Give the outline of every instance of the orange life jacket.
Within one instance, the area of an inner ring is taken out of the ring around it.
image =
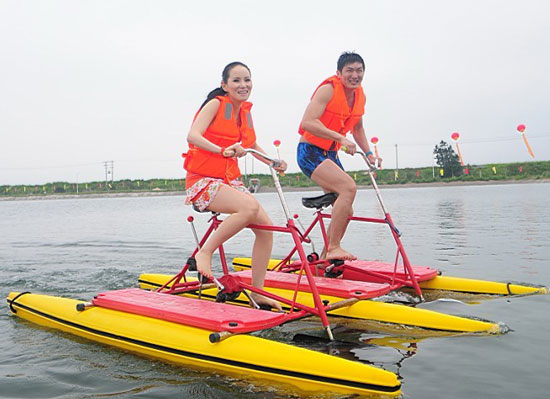
[[[233,105],[228,96],[218,96],[214,97],[220,101],[220,105],[216,114],[213,120],[203,134],[204,138],[221,147],[227,147],[238,142],[245,148],[249,148],[255,143],[256,138],[250,111],[253,103],[245,102],[241,103],[240,112],[241,127],[237,125],[233,112]],[[190,144],[184,163],[184,168],[189,172],[203,176],[221,178],[229,182],[241,176],[241,174],[236,157],[224,157],[220,154],[204,150]]]
[[[321,83],[314,92],[314,95],[320,87],[326,84],[332,84],[333,88],[333,95],[320,119],[324,126],[345,136],[350,131],[354,128],[356,124],[360,121],[364,111],[366,100],[362,87],[355,89],[355,98],[353,108],[350,110],[346,97],[343,85],[338,77],[334,75]],[[300,125],[299,132],[308,142],[325,150],[339,150],[342,145],[332,140],[319,137],[307,131]]]

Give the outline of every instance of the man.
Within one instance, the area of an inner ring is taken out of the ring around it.
[[[356,151],[356,143],[366,155],[373,165],[376,159],[370,149],[363,126],[362,117],[365,105],[365,96],[361,85],[364,74],[365,65],[361,56],[351,52],[345,52],[338,59],[336,74],[322,82],[315,91],[305,112],[299,130],[301,137],[298,147],[298,164],[303,172],[314,181],[326,192],[334,192],[339,195],[333,206],[331,222],[328,229],[328,246],[320,256],[325,259],[353,260],[357,258],[342,248],[340,243],[345,232],[349,221],[348,217],[353,214],[352,206],[357,190],[355,182],[344,170],[338,158],[338,151],[341,147],[346,153],[353,155]],[[345,137],[351,130],[355,143]]]

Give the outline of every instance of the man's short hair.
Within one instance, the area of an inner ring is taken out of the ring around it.
[[[359,62],[362,64],[364,70],[365,68],[365,64],[363,59],[359,54],[352,52],[345,52],[340,55],[340,56],[337,63],[337,70],[341,72],[345,66],[352,63]]]

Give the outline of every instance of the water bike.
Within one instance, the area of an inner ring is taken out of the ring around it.
[[[472,295],[507,296],[542,294],[548,294],[548,287],[520,283],[487,281],[447,276],[443,276],[441,271],[431,267],[412,265],[407,255],[401,239],[401,233],[394,223],[384,203],[375,178],[377,167],[370,162],[363,152],[357,150],[356,154],[362,157],[367,167],[367,171],[383,214],[384,218],[349,217],[350,221],[387,225],[396,245],[396,255],[393,263],[368,260],[340,261],[327,261],[320,258],[310,234],[318,226],[321,232],[324,249],[328,248],[327,230],[324,221],[332,216],[323,210],[332,205],[337,198],[336,193],[328,193],[323,196],[303,198],[302,203],[305,208],[314,209],[314,218],[307,228],[302,225],[297,214],[293,216],[302,229],[301,236],[304,242],[312,245],[312,251],[308,256],[308,264],[312,269],[314,275],[332,278],[389,284],[393,290],[402,289],[415,292],[422,300],[425,293],[432,299],[443,297],[463,298]],[[268,267],[271,271],[295,272],[302,267],[300,259],[292,260],[298,248],[294,247],[285,258],[278,260],[271,260]],[[251,265],[251,258],[234,258],[232,265],[237,270],[249,269]]]
[[[229,272],[223,245],[219,249],[224,276],[207,280],[189,275],[197,267],[193,257],[221,221],[218,214],[212,214],[210,228],[200,241],[192,228],[198,245],[179,273],[174,276],[155,276],[159,280],[142,283],[147,276],[140,276],[141,285],[154,290],[132,288],[99,293],[89,302],[29,293],[11,292],[7,299],[11,313],[35,323],[145,355],[189,366],[210,369],[237,376],[247,375],[248,380],[286,383],[306,392],[328,391],[349,394],[381,394],[389,396],[400,396],[401,384],[394,373],[372,366],[266,339],[250,334],[310,316],[317,316],[329,339],[333,339],[330,320],[339,316],[396,323],[449,332],[500,333],[502,327],[495,323],[444,314],[416,308],[370,300],[388,293],[394,288],[392,284],[327,278],[315,275],[303,247],[308,238],[299,230],[290,214],[274,167],[279,161],[252,150],[247,152],[266,158],[286,217],[286,226],[251,225],[247,227],[291,234],[301,266],[292,273],[268,271],[263,291],[251,285],[251,271]],[[261,309],[252,299],[250,293],[258,293],[281,303],[285,311],[280,313]]]
[[[181,271],[174,276],[162,274],[142,274],[139,278],[140,288],[162,291],[221,302],[228,302],[247,306],[251,300],[248,292],[262,293],[267,297],[279,301],[284,309],[288,311],[287,320],[304,317],[306,314],[319,316],[329,338],[333,338],[326,315],[365,320],[431,330],[436,332],[469,333],[500,333],[507,330],[502,324],[477,319],[446,314],[402,305],[371,300],[382,297],[403,285],[385,282],[373,282],[342,279],[329,279],[319,275],[317,266],[322,262],[305,253],[303,242],[312,242],[307,236],[309,230],[303,233],[295,223],[295,218],[291,216],[277,173],[270,167],[272,177],[286,220],[286,226],[249,225],[248,228],[265,230],[290,234],[293,240],[294,248],[283,263],[294,267],[267,271],[264,283],[264,291],[251,286],[251,270],[246,270],[230,273],[223,245],[218,248],[223,276],[208,285],[202,284],[200,280],[188,275],[188,271],[196,271],[194,257],[200,248],[223,221],[217,213],[213,212],[209,221],[210,225],[200,240],[197,234],[192,215],[188,219],[197,246]],[[262,157],[275,165],[278,161],[249,148],[247,153]],[[289,259],[297,253],[299,259],[291,263]],[[291,270],[295,273],[280,273]],[[415,280],[416,276],[412,275],[411,280]]]
[[[315,282],[314,288],[318,293],[322,302],[331,304],[342,303],[347,305],[328,309],[329,315],[350,318],[431,330],[436,333],[442,332],[465,333],[501,333],[506,327],[497,323],[446,314],[397,304],[374,300],[403,287],[414,286],[419,297],[423,299],[421,285],[438,277],[438,271],[429,267],[411,266],[400,238],[400,234],[386,209],[374,178],[372,165],[368,164],[371,177],[380,203],[384,211],[385,219],[378,219],[354,217],[350,220],[365,221],[388,224],[398,247],[397,256],[403,259],[403,270],[398,270],[398,258],[393,266],[376,262],[331,262],[320,260],[315,250],[306,256],[303,243],[314,245],[309,235],[315,226],[319,223],[326,244],[326,230],[323,219],[330,218],[330,214],[323,213],[322,209],[331,204],[336,198],[335,194],[328,194],[321,197],[303,199],[307,207],[316,207],[316,218],[306,230],[302,225],[300,230],[294,221],[299,221],[297,215],[291,216],[276,172],[271,174],[287,222],[286,226],[264,226],[252,225],[247,227],[290,233],[296,245],[283,260],[271,260],[264,284],[265,291],[290,300],[296,300],[310,307],[317,307],[309,280]],[[195,279],[191,280],[185,275],[189,268],[193,268],[193,257],[201,246],[222,222],[218,214],[213,213],[209,221],[210,225],[203,237],[199,240],[192,217],[188,218],[196,243],[196,247],[188,263],[179,274],[173,277],[165,274],[142,274],[139,279],[140,287],[146,289],[163,289],[179,285],[183,277],[188,284],[199,284]],[[251,278],[249,258],[235,258],[232,265],[239,271],[230,274],[223,245],[218,249],[225,279],[228,274],[250,285]],[[221,301],[218,287],[213,285],[209,288],[182,293],[189,296],[201,296],[206,299]],[[222,300],[247,306],[250,298],[234,289],[230,295],[223,294]],[[309,277],[306,281],[300,278],[305,274]],[[297,253],[299,259],[291,260]],[[293,309],[282,303],[283,308]],[[351,303],[354,298],[360,300]],[[360,278],[353,278],[355,273]]]
[[[345,359],[248,334],[274,327],[309,316],[318,316],[329,339],[333,338],[327,313],[348,307],[364,298],[381,294],[390,288],[386,285],[359,283],[364,289],[355,288],[356,293],[341,300],[327,300],[321,297],[317,280],[307,267],[291,275],[294,295],[290,298],[253,287],[244,272],[239,275],[228,273],[225,259],[223,276],[210,280],[191,278],[186,274],[194,265],[194,258],[190,257],[183,269],[161,287],[153,291],[134,288],[102,292],[93,297],[89,302],[26,292],[11,292],[6,299],[12,314],[37,324],[144,355],[184,365],[245,378],[256,384],[273,386],[273,382],[290,385],[306,393],[327,392],[367,395],[378,394],[393,397],[401,395],[401,384],[395,373],[366,364]],[[306,266],[307,258],[301,244],[301,238],[292,218],[288,218],[287,226],[250,226],[289,233],[298,247],[298,251]],[[250,296],[252,292],[274,299],[284,305],[287,311],[280,313],[261,309]],[[235,306],[228,300],[241,295],[249,297],[254,307]],[[282,192],[274,167],[279,161],[269,158],[271,172],[282,196]],[[216,288],[218,302],[208,300],[206,293]],[[301,300],[307,289],[309,302]],[[340,292],[350,287],[340,287],[335,293]],[[272,272],[281,276],[285,274]]]

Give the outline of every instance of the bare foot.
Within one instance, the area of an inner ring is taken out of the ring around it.
[[[326,254],[326,259],[329,260],[335,259],[344,260],[356,260],[357,258],[353,255],[342,248],[338,246],[329,250]]]
[[[262,295],[255,293],[251,293],[251,296],[254,301],[259,305],[265,304],[270,306],[273,308],[277,309],[278,311],[282,311],[282,308],[279,302],[273,300]]]
[[[198,251],[195,256],[196,263],[197,265],[197,269],[200,274],[210,279],[214,277],[211,270],[212,254],[205,253],[201,251]]]

